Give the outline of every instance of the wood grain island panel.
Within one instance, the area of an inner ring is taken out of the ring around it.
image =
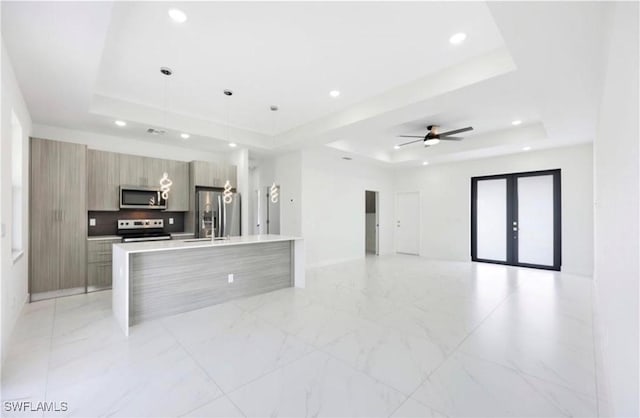
[[[276,235],[257,235],[253,236],[233,237],[225,241],[179,240],[113,244],[112,276],[113,280],[112,307],[115,318],[127,336],[131,326],[145,321],[194,310],[242,297],[251,296],[293,286],[305,287],[304,256],[304,242],[301,238]]]
[[[291,242],[277,242],[266,244],[246,246],[226,246],[177,250],[168,253],[162,252],[136,253],[132,255],[130,267],[131,293],[131,305],[130,326],[143,321],[193,310],[245,296],[250,296],[292,286],[291,261]],[[233,274],[233,282],[229,284],[229,274]]]

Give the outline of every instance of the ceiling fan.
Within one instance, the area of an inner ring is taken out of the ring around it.
[[[463,139],[462,137],[458,137],[450,136],[456,134],[473,130],[472,126],[459,129],[452,130],[445,132],[440,133],[438,130],[439,126],[434,125],[427,126],[428,131],[426,135],[422,136],[410,135],[399,135],[399,137],[410,138],[421,138],[416,140],[396,145],[396,148],[418,142],[423,141],[425,147],[438,144],[442,140],[448,140],[459,141]]]

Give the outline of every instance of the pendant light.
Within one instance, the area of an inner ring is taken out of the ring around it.
[[[235,147],[235,143],[231,142],[229,137],[230,123],[230,106],[231,104],[230,99],[233,94],[232,90],[225,89],[223,92],[227,98],[227,104],[226,108],[227,112],[226,131],[227,142],[228,142],[230,146]],[[224,186],[223,197],[223,202],[226,204],[230,204],[233,202],[233,198],[232,187],[229,179],[227,179]]]
[[[174,73],[169,67],[161,67],[160,70],[161,74],[164,76],[163,87],[163,126],[167,127],[167,108],[166,104],[167,88],[167,82],[168,78]],[[172,183],[167,172],[164,172],[160,180],[159,180],[161,195],[164,200],[168,200],[170,189]]]

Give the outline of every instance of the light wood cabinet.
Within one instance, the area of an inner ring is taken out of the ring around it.
[[[88,265],[87,282],[87,291],[93,291],[107,289],[112,287],[112,245],[121,241],[118,237],[113,239],[95,240],[87,240]]]
[[[88,159],[89,210],[100,211],[111,211],[119,210],[119,191],[120,185],[131,186],[158,187],[164,171],[168,173],[173,182],[167,211],[187,211],[189,207],[188,196],[189,190],[188,163],[183,162],[123,154],[112,153],[94,150],[89,150]]]
[[[147,182],[145,176],[145,157],[123,154],[119,154],[119,164],[120,168],[119,181],[120,185],[133,186],[146,186]]]
[[[86,146],[68,143],[38,139],[31,139],[30,212],[30,271],[29,289],[32,296],[51,292],[51,296],[55,296],[57,291],[72,289],[80,293],[85,291],[87,266],[86,261],[87,211],[87,178],[86,174],[87,158]]]
[[[234,165],[222,164],[199,161],[193,161],[191,164],[192,177],[194,186],[213,187],[223,187],[228,179],[233,187],[237,187],[237,167]]]
[[[43,140],[31,139],[30,211],[30,264],[29,285],[31,294],[59,290],[59,269],[58,265],[60,256],[59,242],[60,236],[60,215],[58,203],[58,195],[60,186],[58,177],[59,163],[59,148],[55,142]]]
[[[167,211],[183,211],[185,212],[189,210],[189,166],[187,162],[169,160],[165,160],[165,169],[173,183],[169,195]]]
[[[87,166],[88,184],[88,210],[93,211],[115,211],[119,210],[120,163],[120,155],[116,153],[93,150],[88,150],[87,156],[88,162]]]
[[[167,160],[160,159],[147,157],[144,157],[143,166],[144,183],[141,184],[148,187],[160,188],[160,180],[168,167]]]
[[[237,166],[233,165],[223,165],[221,168],[221,174],[222,178],[221,179],[222,186],[223,188],[225,183],[228,179],[233,188],[238,188],[237,177]]]

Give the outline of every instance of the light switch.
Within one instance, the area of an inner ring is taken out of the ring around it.
[[[169,218],[169,224],[172,225],[174,224],[174,218]]]
[[[90,218],[89,221],[89,225],[92,226],[96,226],[96,218]]]
[[[228,274],[228,283],[233,283],[234,281],[234,274]]]

